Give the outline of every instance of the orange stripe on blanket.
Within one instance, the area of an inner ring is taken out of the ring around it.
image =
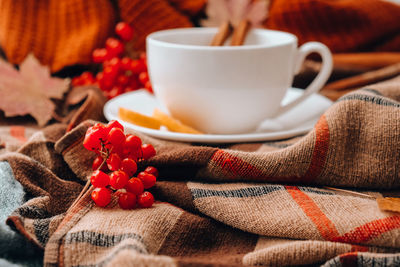
[[[234,179],[239,177],[244,178],[254,179],[260,181],[260,180],[272,182],[289,182],[298,181],[299,177],[292,176],[290,177],[284,177],[278,176],[276,177],[272,176],[268,176],[259,168],[245,161],[222,150],[217,150],[213,155],[212,159],[216,164],[220,166],[223,171],[226,178]]]
[[[225,176],[232,178],[239,177],[258,178],[265,177],[261,170],[250,164],[241,159],[221,150],[217,150],[214,154],[212,158],[216,163],[220,165],[222,169],[226,171]]]
[[[302,182],[309,183],[314,181],[322,171],[325,164],[329,147],[329,140],[330,138],[328,122],[323,114],[315,126],[316,139],[310,165],[308,169],[302,177],[291,176],[285,177],[272,177],[268,176],[259,168],[238,157],[232,155],[222,150],[217,150],[211,159],[218,164],[225,172],[225,176],[232,179],[239,177],[258,179],[262,178],[272,182]]]
[[[339,236],[332,240],[337,242],[356,243],[363,243],[368,241],[382,234],[400,227],[400,216],[392,216],[381,219],[376,220],[365,224],[341,236]]]
[[[25,136],[25,127],[21,126],[11,126],[9,132],[10,130],[10,135],[16,139],[17,139],[21,142],[26,142],[27,140]]]
[[[308,216],[317,228],[324,239],[335,242],[358,244],[367,242],[374,238],[378,237],[382,234],[400,227],[400,216],[393,216],[373,221],[358,227],[351,231],[340,236],[335,226],[308,195],[295,186],[285,186],[286,189],[291,196],[302,209],[304,213]],[[353,246],[351,250],[362,251],[368,251],[368,247],[358,246]]]
[[[62,230],[71,220],[76,219],[76,216],[83,212],[85,213],[91,209],[94,204],[93,203],[90,196],[90,191],[86,191],[86,193],[74,204],[67,210],[66,215],[58,226],[56,230],[53,234],[58,232]],[[85,214],[80,214],[81,217]],[[72,227],[72,225],[69,226]]]
[[[309,168],[303,177],[302,182],[310,183],[310,182],[314,181],[321,172],[325,164],[326,159],[329,146],[330,133],[329,132],[329,126],[327,121],[325,115],[322,115],[317,123],[314,128],[315,129],[316,139],[313,153],[311,161]]]
[[[322,237],[326,240],[331,240],[339,236],[339,234],[335,226],[323,212],[319,208],[313,200],[305,193],[301,191],[298,187],[294,186],[284,186],[288,192],[296,202],[302,209],[303,211],[310,219],[314,224],[320,233]]]

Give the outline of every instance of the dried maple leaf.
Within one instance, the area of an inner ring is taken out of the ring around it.
[[[202,26],[211,27],[222,25],[221,24],[226,21],[230,21],[233,26],[237,25],[241,20],[246,19],[250,21],[253,27],[261,27],[268,14],[268,8],[270,0],[209,0],[206,9],[207,19],[201,21]]]
[[[19,71],[15,69],[12,65],[0,59],[0,110],[4,111],[6,117],[22,115],[31,115],[37,122],[41,126],[45,125],[52,117],[56,105],[51,100],[51,98],[58,99],[62,99],[64,93],[68,88],[69,80],[51,77],[49,70],[46,66],[42,66],[36,58],[32,55],[28,55],[26,59],[19,65]]]

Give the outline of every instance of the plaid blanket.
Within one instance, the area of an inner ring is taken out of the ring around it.
[[[56,124],[37,132],[16,152],[2,153],[0,159],[8,163],[16,180],[20,182],[31,199],[14,211],[8,218],[7,223],[44,251],[44,266],[187,266],[298,265],[321,264],[325,266],[368,266],[372,264],[392,266],[400,265],[400,214],[381,211],[374,199],[327,189],[323,186],[345,187],[376,197],[395,194],[400,185],[399,173],[400,151],[400,78],[353,92],[339,99],[320,119],[313,130],[306,135],[275,142],[207,146],[158,140],[136,133],[147,143],[153,143],[158,154],[147,163],[160,169],[160,179],[152,191],[157,201],[150,209],[121,210],[115,198],[107,208],[95,207],[90,198],[91,188],[84,188],[95,154],[85,150],[82,143],[85,130],[95,122],[85,121],[67,133],[65,124]]]

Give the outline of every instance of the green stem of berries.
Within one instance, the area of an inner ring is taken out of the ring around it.
[[[148,208],[152,206],[154,202],[154,198],[152,194],[144,190],[154,186],[158,176],[158,171],[155,167],[149,166],[142,171],[138,172],[137,162],[144,162],[156,154],[154,147],[150,144],[143,144],[141,139],[137,136],[130,134],[125,135],[123,126],[117,121],[111,121],[106,125],[98,123],[88,129],[83,142],[83,146],[87,149],[94,152],[98,155],[93,162],[92,166],[93,172],[90,177],[90,181],[94,189],[91,194],[91,198],[95,202],[97,206],[104,207],[111,203],[112,193],[118,197],[119,206],[124,209],[133,209],[137,207]]]

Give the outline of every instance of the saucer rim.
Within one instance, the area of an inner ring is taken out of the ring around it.
[[[132,97],[133,96],[144,92],[158,104],[156,99],[145,89],[141,89],[131,92],[122,94],[107,101],[103,108],[103,114],[107,120],[118,120],[125,128],[145,134],[149,136],[165,140],[185,142],[210,144],[227,143],[236,143],[264,141],[272,141],[281,140],[296,136],[305,134],[312,130],[316,122],[310,123],[306,126],[298,127],[281,131],[271,132],[255,132],[239,134],[193,134],[173,132],[161,129],[161,130],[152,129],[132,124],[124,121],[119,118],[118,115],[114,115],[110,110],[121,101],[122,98]],[[290,87],[289,90],[301,90],[300,88]],[[314,118],[304,122],[307,123],[313,121]],[[141,111],[136,109],[136,113]],[[317,96],[319,96],[323,98],[322,94]]]

